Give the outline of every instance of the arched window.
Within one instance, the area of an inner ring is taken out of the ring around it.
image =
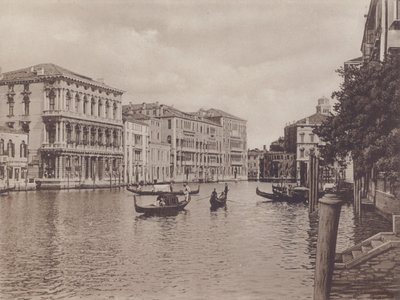
[[[80,100],[78,92],[75,97],[75,112],[79,112]]]
[[[118,147],[119,146],[118,139],[117,131],[114,130],[113,135],[113,145],[114,147]]]
[[[29,115],[29,108],[30,100],[28,95],[25,95],[23,99],[24,109],[24,115],[27,116]]]
[[[71,110],[71,100],[72,100],[70,92],[68,91],[66,95],[66,110],[69,111]]]
[[[81,129],[79,125],[77,125],[75,129],[76,136],[75,137],[75,141],[77,145],[79,145],[81,141]]]
[[[22,141],[22,143],[20,145],[20,157],[22,158],[26,158],[27,156],[27,146],[25,142],[26,141]]]
[[[84,101],[83,104],[83,114],[86,114],[87,112],[88,100],[86,96],[84,96],[83,101]]]
[[[117,105],[114,101],[113,108],[113,119],[115,120],[117,116]]]
[[[15,157],[15,146],[11,139],[10,139],[7,145],[7,153],[9,157]]]
[[[106,103],[106,107],[105,118],[109,118],[110,103],[107,99]]]
[[[51,90],[49,93],[49,110],[55,110],[55,100],[56,96],[54,90]]]
[[[83,130],[83,144],[86,145],[88,144],[89,132],[87,131],[89,131],[87,127],[84,127]]]
[[[93,97],[91,100],[91,115],[94,116],[95,114],[95,100]]]
[[[167,141],[170,145],[172,140],[171,138],[171,135],[168,135],[167,137]]]
[[[102,113],[101,115],[102,109],[102,102],[99,98],[98,105],[98,114],[96,114],[100,117],[102,117]]]
[[[69,145],[72,141],[72,128],[70,124],[66,124],[66,130],[67,138],[67,142]]]

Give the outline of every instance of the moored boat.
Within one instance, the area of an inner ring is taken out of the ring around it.
[[[152,204],[143,206],[144,205],[138,205],[137,202],[136,195],[134,195],[134,199],[135,211],[138,213],[149,214],[153,215],[154,214],[161,214],[159,215],[167,214],[176,213],[184,209],[191,200],[191,196],[189,195],[187,200],[180,201],[176,195],[172,194],[161,194],[157,199],[161,205],[156,205]]]
[[[272,189],[273,189],[273,193],[269,193],[265,192],[259,190],[257,186],[256,190],[256,194],[274,201],[279,201],[292,203],[296,203],[307,202],[308,200],[308,194],[309,189],[304,187],[289,187],[289,188],[277,186],[273,186]]]
[[[180,195],[184,195],[184,191],[183,190],[175,191],[151,191],[141,190],[140,188],[132,186],[128,186],[127,189],[129,191],[136,194],[141,195],[158,195],[167,194]],[[199,193],[200,186],[197,186],[199,187],[195,190],[191,190],[189,193],[190,195],[194,195]]]
[[[0,194],[5,194],[11,191],[15,190],[15,187],[3,187],[5,188],[0,188]]]

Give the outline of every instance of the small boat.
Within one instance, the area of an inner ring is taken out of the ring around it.
[[[164,215],[173,214],[183,210],[186,206],[191,200],[191,196],[186,200],[179,201],[178,197],[174,194],[165,194],[159,195],[158,200],[164,204],[160,205],[154,205],[154,204],[143,206],[137,204],[136,195],[134,195],[134,199],[135,211],[138,213],[142,213],[150,215]]]
[[[259,190],[258,186],[256,189],[256,194],[262,197],[272,200],[276,200],[276,198],[274,194],[272,193],[262,192],[264,191]]]
[[[5,187],[0,189],[0,194],[5,194],[11,191],[15,190],[15,186],[13,187]]]
[[[257,186],[256,190],[256,194],[274,201],[279,201],[292,203],[296,203],[307,202],[308,200],[309,189],[304,187],[291,187],[289,188],[277,186],[273,186],[272,189],[273,189],[273,193],[269,193],[265,192],[259,190]]]
[[[167,194],[180,195],[184,195],[184,191],[183,190],[175,191],[169,192],[171,191],[147,191],[141,190],[137,187],[133,186],[128,186],[127,189],[129,191],[136,194],[141,195],[158,195]],[[189,193],[190,195],[194,195],[199,193],[200,186],[199,188],[199,185],[197,190],[191,190]]]
[[[224,191],[219,197],[217,194],[213,195],[212,193],[210,199],[211,209],[215,209],[218,208],[223,207],[226,205],[227,197],[226,193]]]

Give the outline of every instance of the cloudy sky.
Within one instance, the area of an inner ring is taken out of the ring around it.
[[[339,87],[340,79],[334,71],[345,61],[359,56],[365,15],[370,0],[311,0],[183,1],[88,0],[54,1],[47,0],[27,1],[0,0],[0,65],[5,72],[41,63],[51,62],[92,78],[103,78],[107,84],[125,90],[124,103],[138,103],[156,101],[174,106],[185,111],[194,111],[200,108],[219,108],[248,120],[248,147],[262,147],[282,135],[285,124],[314,113],[317,99],[324,95],[330,97],[331,93]]]

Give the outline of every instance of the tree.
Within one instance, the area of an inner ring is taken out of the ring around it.
[[[395,174],[399,171],[400,161],[400,74],[400,57],[391,55],[384,63],[374,62],[366,63],[359,67],[350,67],[342,68],[337,71],[344,80],[338,91],[334,92],[331,97],[338,101],[334,106],[334,113],[322,125],[313,131],[327,144],[320,152],[327,161],[343,160],[350,154],[355,164],[355,173],[357,178],[367,172],[375,165],[379,171]]]

